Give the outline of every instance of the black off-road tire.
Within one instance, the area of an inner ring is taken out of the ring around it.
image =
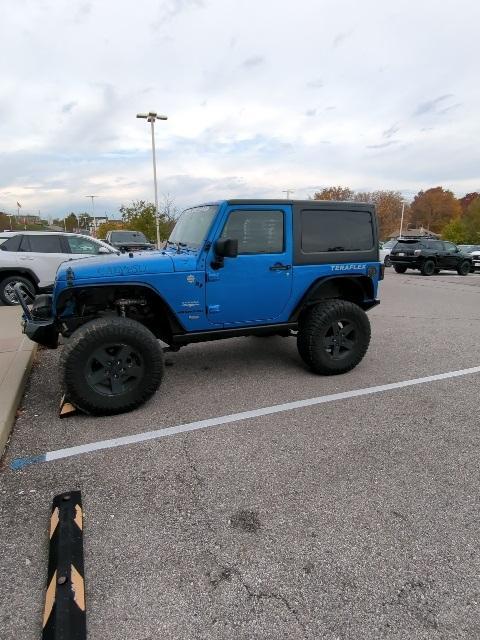
[[[384,261],[384,266],[388,268],[392,266],[391,259],[389,255],[386,255]]]
[[[396,273],[402,274],[406,272],[407,271],[407,267],[403,265],[394,265],[394,269]]]
[[[357,305],[351,302],[342,300],[327,300],[317,304],[304,312],[300,319],[297,340],[297,346],[300,356],[310,369],[316,373],[324,375],[335,375],[347,372],[355,367],[363,358],[369,346],[371,334],[370,324],[366,313]],[[343,331],[343,338],[340,337]]]
[[[426,276],[430,276],[434,274],[436,268],[435,261],[431,259],[426,259],[423,263],[420,270],[422,275]]]
[[[18,283],[22,285],[24,289],[28,291],[30,298],[27,302],[31,302],[35,296],[35,287],[32,281],[22,276],[16,275],[11,275],[0,281],[0,298],[5,305],[12,306],[19,305],[19,302],[14,300],[12,296],[16,297],[13,291],[13,285]]]
[[[84,412],[94,415],[111,415],[130,411],[141,405],[155,393],[161,382],[164,370],[164,360],[163,351],[154,335],[139,322],[127,318],[109,317],[89,321],[75,331],[65,345],[62,353],[63,378],[68,400]],[[102,376],[102,369],[106,376],[99,381]]]
[[[465,276],[469,275],[469,274],[471,270],[471,263],[467,260],[465,260],[458,265],[457,270],[458,275]]]

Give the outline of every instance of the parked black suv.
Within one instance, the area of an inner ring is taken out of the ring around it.
[[[404,273],[407,269],[418,269],[424,275],[429,276],[438,273],[442,270],[454,270],[460,275],[465,276],[469,274],[473,266],[472,257],[461,251],[454,243],[428,238],[410,238],[399,240],[390,253],[391,263],[397,273]]]
[[[151,250],[155,249],[155,245],[150,242],[142,232],[126,230],[114,230],[108,232],[105,239],[106,242],[116,249],[122,252],[140,251]]]

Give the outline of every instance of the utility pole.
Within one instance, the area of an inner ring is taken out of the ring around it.
[[[283,190],[282,193],[286,193],[286,198],[287,200],[290,199],[290,193],[292,193],[296,190],[292,189],[285,189],[287,190]]]
[[[84,197],[91,198],[92,206],[92,213],[94,228],[95,234],[95,238],[97,229],[95,215],[94,203],[94,199],[99,197],[101,196],[95,195],[87,195]]]
[[[151,124],[151,134],[152,146],[153,166],[154,186],[155,202],[155,211],[156,227],[157,245],[157,249],[160,249],[160,243],[161,245],[159,222],[158,199],[157,177],[156,168],[156,156],[155,143],[154,124],[156,120],[166,120],[169,118],[165,115],[159,115],[155,112],[151,112],[147,113],[140,113],[135,117],[145,119]]]

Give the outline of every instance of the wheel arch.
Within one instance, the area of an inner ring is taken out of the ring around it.
[[[35,287],[36,291],[38,289],[39,281],[38,277],[31,269],[20,267],[0,267],[0,281],[4,280],[6,277],[13,276],[19,276],[24,277],[29,279]]]
[[[151,312],[150,316],[143,319],[139,318],[134,318],[153,332],[156,337],[170,343],[173,335],[186,331],[171,308],[159,292],[152,287],[143,283],[110,283],[106,284],[96,284],[74,287],[67,287],[60,293],[56,302],[56,307],[55,311],[58,319],[68,323],[68,317],[62,317],[62,313],[73,300],[76,306],[77,311],[83,307],[94,306],[100,314],[102,311],[115,309],[115,301],[126,298],[137,299],[145,299],[147,306]],[[92,317],[85,317],[86,322]],[[77,321],[79,316],[75,316]]]
[[[365,311],[371,308],[378,303],[375,299],[374,286],[372,279],[364,275],[357,276],[331,276],[319,279],[312,284],[306,292],[296,307],[290,319],[294,321],[297,320],[305,309],[323,300],[330,299],[341,299],[349,301],[356,304]]]

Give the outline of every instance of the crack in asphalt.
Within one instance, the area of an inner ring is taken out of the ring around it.
[[[304,639],[307,639],[307,628],[301,619],[298,611],[289,601],[285,596],[271,591],[255,591],[243,577],[238,567],[229,565],[220,559],[214,551],[208,546],[209,542],[205,540],[205,552],[211,558],[221,571],[218,577],[209,576],[211,584],[214,590],[223,582],[230,581],[233,576],[236,576],[240,584],[246,592],[249,599],[264,600],[273,600],[282,604],[291,615],[302,630]],[[206,509],[202,504],[197,488],[203,484],[203,480],[194,461],[188,446],[187,438],[184,438],[182,444],[183,452],[189,469],[194,480],[193,484],[189,486],[196,506],[203,515],[205,520],[205,524],[210,532],[215,535],[214,529],[210,521],[208,513]]]

